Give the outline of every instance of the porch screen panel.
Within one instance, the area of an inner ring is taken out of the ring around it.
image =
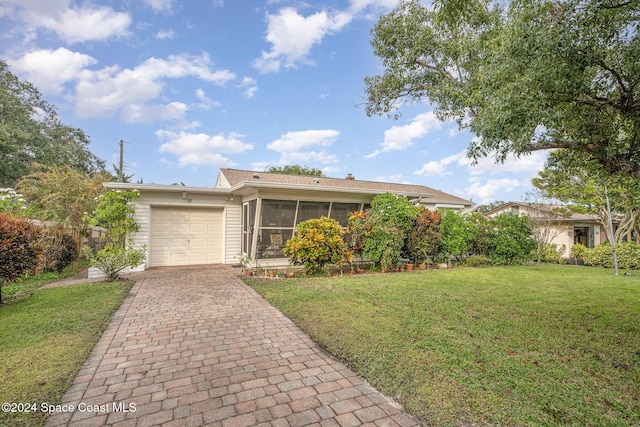
[[[283,200],[270,200],[266,199],[262,200],[261,211],[260,225],[256,250],[256,258],[260,259],[285,257],[283,250],[285,243],[293,236],[294,222],[297,205],[297,201]]]
[[[279,227],[293,228],[297,202],[296,201],[282,200],[262,200],[261,217],[261,226],[271,228],[281,228]]]
[[[318,202],[300,201],[297,219],[298,224],[304,221],[311,219],[318,219],[324,216],[328,216],[330,203],[328,202]]]
[[[340,223],[341,227],[347,227],[348,223],[349,215],[352,213],[360,210],[360,203],[337,203],[333,202],[331,209],[331,218],[334,219]]]

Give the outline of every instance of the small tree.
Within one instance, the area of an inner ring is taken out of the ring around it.
[[[290,256],[290,261],[294,264],[304,264],[306,273],[311,274],[317,274],[323,272],[327,264],[339,264],[345,261],[351,262],[351,253],[347,250],[347,246],[342,237],[344,233],[339,224],[336,220],[323,217],[320,218],[304,221],[297,225],[295,234],[293,238],[287,241],[284,249],[284,253]]]
[[[406,242],[406,248],[412,260],[417,263],[422,263],[426,261],[428,257],[438,252],[440,248],[442,237],[439,230],[439,225],[441,217],[439,213],[431,211],[427,209],[421,208],[420,213],[408,234]]]
[[[368,229],[364,246],[364,256],[371,261],[384,269],[396,266],[400,263],[401,255],[407,234],[412,227],[418,215],[418,209],[410,203],[407,198],[389,193],[385,193],[376,196],[372,199],[371,206],[365,223]]]
[[[42,249],[40,243],[41,229],[22,218],[13,217],[7,213],[0,213],[0,304],[2,304],[1,287],[6,282],[10,282],[20,277],[33,268],[38,265],[38,259]]]
[[[69,228],[76,242],[78,253],[81,249],[83,236],[86,230],[86,224],[83,220],[85,213],[92,211],[96,205],[96,200],[99,195],[104,192],[103,181],[109,180],[110,176],[103,174],[96,174],[89,176],[68,166],[59,166],[47,167],[40,165],[34,167],[29,175],[24,176],[18,183],[18,187],[29,203],[35,218],[46,221],[52,221]]]
[[[474,239],[476,236],[476,231],[471,222],[468,220],[466,215],[450,209],[446,209],[442,214],[440,225],[440,230],[442,237],[442,251],[447,257],[452,256],[460,261],[469,254],[473,246]]]
[[[143,263],[146,256],[146,244],[139,248],[135,248],[132,240],[126,241],[127,234],[138,231],[138,225],[134,219],[135,211],[133,201],[139,197],[139,192],[135,190],[121,191],[113,190],[100,195],[95,211],[90,215],[85,215],[84,220],[88,225],[106,228],[106,232],[102,238],[106,241],[105,246],[94,254],[90,248],[85,248],[84,252],[91,265],[102,271],[106,276],[107,281],[117,280],[121,271],[128,266],[134,268]]]
[[[365,239],[370,230],[370,226],[365,223],[369,212],[363,211],[359,211],[350,214],[348,222],[348,245],[350,252],[362,262],[364,254],[365,244]]]
[[[552,241],[563,231],[562,226],[563,220],[571,215],[571,211],[567,208],[549,203],[549,199],[544,199],[538,190],[538,192],[531,192],[527,194],[528,201],[526,204],[527,211],[525,216],[523,216],[527,225],[531,232],[531,238],[535,244],[535,248],[537,261],[537,269],[540,269],[544,252],[552,245]]]

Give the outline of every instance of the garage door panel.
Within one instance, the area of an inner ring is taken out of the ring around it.
[[[152,207],[151,222],[151,232],[149,266],[190,265],[222,262],[222,227],[223,209],[212,209]]]

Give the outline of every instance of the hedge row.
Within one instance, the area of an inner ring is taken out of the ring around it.
[[[623,242],[616,245],[616,253],[619,268],[636,270],[640,270],[640,245],[633,242]],[[585,265],[609,268],[613,268],[614,264],[612,246],[608,243],[603,243],[594,248],[585,250],[582,256]]]
[[[77,252],[74,240],[60,229],[47,229],[34,225],[26,219],[12,216],[7,213],[0,213],[0,279],[9,282],[19,278],[29,272],[39,269],[44,272],[53,271],[61,272],[67,266],[77,258]]]

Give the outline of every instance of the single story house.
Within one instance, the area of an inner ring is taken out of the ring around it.
[[[131,236],[137,246],[146,244],[148,248],[147,261],[138,270],[161,266],[178,266],[221,263],[238,265],[241,254],[256,260],[264,267],[289,265],[283,253],[284,243],[293,236],[296,224],[305,220],[325,216],[336,219],[343,227],[347,226],[349,213],[367,208],[374,196],[388,192],[406,197],[414,203],[431,209],[446,208],[470,210],[473,202],[425,186],[357,180],[350,173],[345,179],[295,175],[232,169],[220,169],[215,187],[207,188],[166,185],[119,183],[104,183],[108,189],[138,189],[141,195],[135,206],[135,218],[140,230]]]
[[[555,229],[553,234],[557,234],[551,242],[559,247],[564,246],[564,251],[562,256],[565,258],[570,258],[571,248],[576,244],[581,244],[589,248],[592,248],[606,241],[606,234],[603,226],[596,215],[574,213],[567,216],[558,216],[548,223]],[[520,215],[524,215],[531,214],[540,216],[540,213],[549,212],[552,206],[521,202],[510,202],[484,213],[486,217],[491,218],[506,212],[511,212]]]

